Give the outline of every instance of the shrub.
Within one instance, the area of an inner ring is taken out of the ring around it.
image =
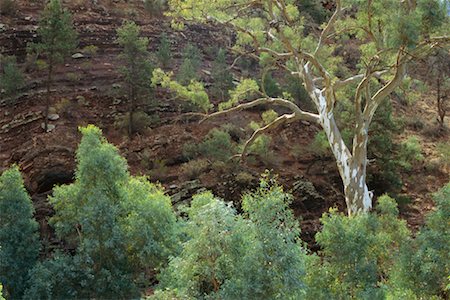
[[[89,46],[85,46],[82,50],[83,53],[91,57],[96,55],[98,51],[99,48],[97,46],[93,45],[87,45]]]
[[[249,154],[252,154],[257,156],[265,165],[269,165],[273,163],[275,158],[274,154],[270,147],[270,146],[272,139],[270,136],[263,134],[256,138],[256,139],[251,145],[249,148]]]
[[[233,79],[232,74],[228,68],[226,60],[226,52],[224,49],[220,48],[217,53],[217,55],[212,65],[212,69],[211,74],[213,80],[212,89],[213,94],[217,97],[222,101],[228,98],[228,92],[233,86]]]
[[[160,274],[160,290],[155,293],[154,299],[167,299],[171,297],[186,299],[297,299],[302,296],[304,288],[302,281],[305,253],[298,241],[299,227],[288,207],[290,198],[279,186],[264,179],[258,191],[243,196],[243,206],[245,217],[238,215],[232,206],[216,198],[208,191],[194,196],[190,207],[186,209],[188,218],[183,226],[187,239],[183,244],[183,249],[179,256],[172,259],[168,267]]]
[[[209,162],[205,159],[196,159],[188,162],[182,165],[182,171],[183,173],[187,178],[189,180],[195,179],[199,177],[202,173],[206,171],[209,166]]]
[[[307,282],[309,286],[306,299],[385,299],[385,290],[378,287],[386,283],[387,277],[392,267],[394,260],[399,253],[399,249],[405,244],[409,236],[409,232],[404,221],[398,219],[398,210],[394,199],[387,196],[383,196],[378,199],[376,212],[371,214],[361,214],[349,217],[332,210],[321,218],[323,225],[322,231],[316,234],[316,240],[322,248],[322,261],[314,257],[309,259]]]
[[[38,238],[38,224],[33,218],[34,209],[31,200],[24,187],[24,184],[18,167],[13,167],[8,170],[4,171],[0,178],[0,281],[4,286],[8,298],[13,299],[18,299],[22,298],[26,288],[27,281],[29,277],[28,272],[37,262],[40,246]]]
[[[271,73],[267,73],[262,80],[262,85],[263,89],[268,96],[272,97],[276,97],[281,96],[282,93],[279,85],[275,79],[273,78]]]
[[[170,42],[166,34],[164,33],[163,33],[160,38],[160,44],[156,53],[156,55],[162,68],[167,68],[171,59],[171,55]]]
[[[210,159],[222,161],[226,162],[231,158],[235,151],[235,148],[232,142],[231,137],[228,133],[222,130],[214,128],[208,134],[205,138],[203,142],[199,146],[199,153],[203,156]]]
[[[437,144],[437,150],[440,155],[441,160],[443,165],[447,167],[450,166],[450,142],[443,142]]]
[[[0,61],[3,68],[2,72],[0,74],[0,90],[5,89],[5,96],[10,97],[15,97],[18,93],[25,83],[24,76],[20,69],[18,68],[15,56],[3,58]]]
[[[430,299],[431,296],[444,295],[450,272],[450,229],[447,222],[450,218],[450,182],[440,191],[434,197],[437,206],[436,210],[428,215],[426,219],[425,225],[419,232],[416,238],[410,240],[408,244],[404,245],[401,254],[392,270],[392,276],[391,285],[398,290],[404,290],[412,292],[424,299]]]
[[[136,111],[133,113],[133,117],[132,132],[143,133],[155,122],[154,118],[153,118],[144,112],[142,111]],[[115,125],[115,127],[125,132],[125,131],[129,129],[130,124],[128,123],[130,122],[129,113],[126,113],[126,114],[116,120]]]
[[[401,145],[398,155],[399,160],[398,161],[401,167],[408,171],[412,169],[412,163],[423,161],[423,156],[421,153],[421,147],[417,137],[413,136],[404,141]]]
[[[198,80],[197,71],[194,67],[191,60],[189,59],[185,59],[180,67],[176,78],[179,83],[183,85],[187,85],[193,80]]]

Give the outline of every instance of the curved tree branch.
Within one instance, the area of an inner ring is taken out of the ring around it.
[[[278,127],[282,124],[287,122],[290,123],[298,119],[299,119],[295,113],[291,113],[293,114],[285,114],[280,116],[266,126],[259,128],[253,132],[252,136],[248,139],[244,145],[244,146],[243,150],[240,156],[241,157],[241,161],[244,161],[248,151],[248,149],[258,137],[262,134]]]
[[[285,99],[279,98],[260,98],[249,102],[240,104],[236,106],[226,110],[216,112],[206,116],[205,118],[200,121],[200,124],[212,118],[231,113],[232,112],[243,111],[241,110],[248,109],[260,105],[268,104],[273,105],[284,107],[289,109],[295,114],[296,118],[314,123],[318,123],[320,119],[318,115],[313,113],[307,112],[300,109],[297,105],[292,102]]]

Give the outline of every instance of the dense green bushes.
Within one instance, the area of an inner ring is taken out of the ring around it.
[[[157,299],[425,299],[447,296],[446,287],[450,270],[450,232],[448,226],[450,215],[450,183],[436,195],[437,209],[428,216],[424,227],[413,238],[404,221],[398,218],[398,210],[394,199],[387,196],[379,197],[375,211],[349,217],[332,209],[321,218],[323,228],[315,237],[321,249],[316,255],[308,252],[299,238],[300,228],[289,207],[292,198],[268,175],[264,175],[258,190],[243,195],[240,215],[232,205],[206,192],[195,195],[189,207],[179,207],[181,217],[177,220],[170,201],[160,186],[149,183],[146,178],[130,176],[126,162],[115,147],[107,143],[98,128],[90,126],[81,129],[83,135],[77,154],[78,164],[74,183],[57,187],[49,200],[56,213],[49,221],[64,246],[38,263],[37,223],[32,218],[32,204],[25,190],[17,166],[0,175],[0,278],[7,299],[76,299],[85,298],[108,299],[137,298],[157,275],[159,283],[152,298]]]

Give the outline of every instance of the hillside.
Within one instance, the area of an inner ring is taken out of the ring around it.
[[[183,145],[187,143],[199,143],[211,129],[229,123],[248,136],[247,120],[259,118],[260,110],[245,111],[199,124],[196,119],[179,120],[179,102],[173,100],[169,92],[158,88],[153,96],[157,102],[157,106],[141,105],[140,109],[148,113],[157,113],[160,120],[143,132],[130,138],[114,124],[127,110],[127,99],[121,91],[123,80],[118,71],[120,64],[118,55],[121,50],[116,41],[116,29],[122,24],[122,20],[132,18],[141,26],[142,35],[150,39],[150,51],[156,51],[161,33],[168,33],[174,58],[170,69],[176,72],[181,64],[182,50],[186,44],[193,43],[199,47],[204,57],[201,68],[201,79],[208,85],[211,81],[210,71],[214,59],[207,50],[211,43],[224,47],[231,47],[233,35],[213,26],[191,25],[181,31],[171,29],[169,19],[161,16],[151,17],[140,1],[64,1],[65,6],[71,11],[79,38],[78,53],[84,53],[82,58],[70,58],[57,68],[51,95],[51,103],[60,118],[49,123],[56,126],[49,134],[42,131],[45,91],[45,72],[30,65],[30,57],[26,55],[27,42],[36,41],[36,31],[39,17],[44,5],[38,1],[18,1],[16,14],[2,15],[0,37],[1,55],[15,55],[26,72],[26,85],[13,108],[4,102],[0,105],[0,166],[6,168],[12,164],[18,164],[23,172],[27,189],[31,193],[43,236],[48,236],[46,221],[52,210],[45,199],[55,184],[72,183],[75,165],[75,151],[80,140],[79,126],[94,124],[102,129],[108,141],[116,145],[129,164],[132,174],[150,175],[152,181],[161,181],[169,195],[175,195],[174,201],[185,201],[196,191],[204,188],[212,190],[216,195],[239,203],[242,192],[257,186],[259,176],[267,167],[280,176],[280,181],[288,191],[295,187],[292,208],[302,219],[302,235],[310,243],[320,226],[318,219],[329,207],[336,206],[343,210],[345,206],[341,182],[333,158],[315,158],[311,153],[299,151],[313,142],[319,127],[305,122],[290,124],[275,133],[271,144],[275,159],[267,165],[261,163],[241,164],[228,173],[217,167],[208,167],[197,176],[185,175],[182,167],[187,161],[183,154]],[[427,168],[428,162],[438,160],[437,143],[447,140],[448,134],[432,137],[429,133],[435,125],[435,91],[429,90],[421,99],[410,105],[405,105],[394,98],[394,114],[407,121],[421,119],[420,129],[408,127],[398,138],[403,139],[413,134],[419,136],[425,161],[413,166],[413,170],[403,174],[402,195],[410,199],[401,208],[401,213],[413,228],[423,223],[423,214],[432,209],[431,194],[448,182],[449,170],[441,166]],[[311,182],[319,195],[303,196],[304,189],[298,187],[299,182]],[[240,79],[242,70],[235,66],[232,70],[234,79]],[[95,46],[98,50],[93,54],[86,54],[85,46]],[[233,62],[234,57],[228,57],[229,65]]]

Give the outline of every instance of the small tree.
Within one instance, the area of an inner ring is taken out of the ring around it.
[[[38,225],[33,217],[34,209],[31,200],[24,187],[22,178],[18,167],[14,167],[5,171],[0,177],[0,282],[4,284],[7,295],[9,299],[21,299],[25,291],[28,278],[28,272],[37,262],[40,247],[38,237]]]
[[[24,85],[24,75],[20,70],[17,65],[16,58],[13,56],[10,57],[0,58],[0,65],[4,67],[0,75],[0,90],[5,90],[5,97],[13,97],[17,96],[18,92]]]
[[[55,67],[59,64],[63,62],[66,57],[70,55],[77,45],[77,34],[73,27],[70,13],[62,7],[60,0],[50,0],[46,6],[39,22],[39,27],[37,32],[40,39],[39,43],[33,44],[31,45],[30,49],[45,57],[47,64],[47,75],[46,88],[47,92],[45,106],[44,117],[45,131],[47,131],[49,107],[50,105],[50,91],[53,80],[53,75]]]
[[[130,137],[133,133],[133,115],[136,109],[137,102],[149,94],[151,90],[150,81],[153,68],[149,60],[149,53],[147,49],[149,42],[148,38],[139,37],[140,33],[140,27],[133,22],[126,21],[117,31],[119,45],[123,47],[123,51],[120,56],[124,61],[124,66],[120,71],[124,77],[128,89],[129,113],[129,120],[128,133]]]
[[[213,63],[212,67],[212,71],[211,73],[213,81],[212,90],[216,98],[217,96],[223,102],[228,96],[228,90],[232,89],[233,85],[233,79],[232,74],[228,67],[226,60],[226,52],[224,49],[220,48],[217,53],[217,55]]]
[[[160,44],[156,53],[156,55],[159,61],[162,68],[167,68],[170,61],[172,57],[171,52],[170,46],[170,42],[168,38],[166,33],[162,33],[160,40]]]

